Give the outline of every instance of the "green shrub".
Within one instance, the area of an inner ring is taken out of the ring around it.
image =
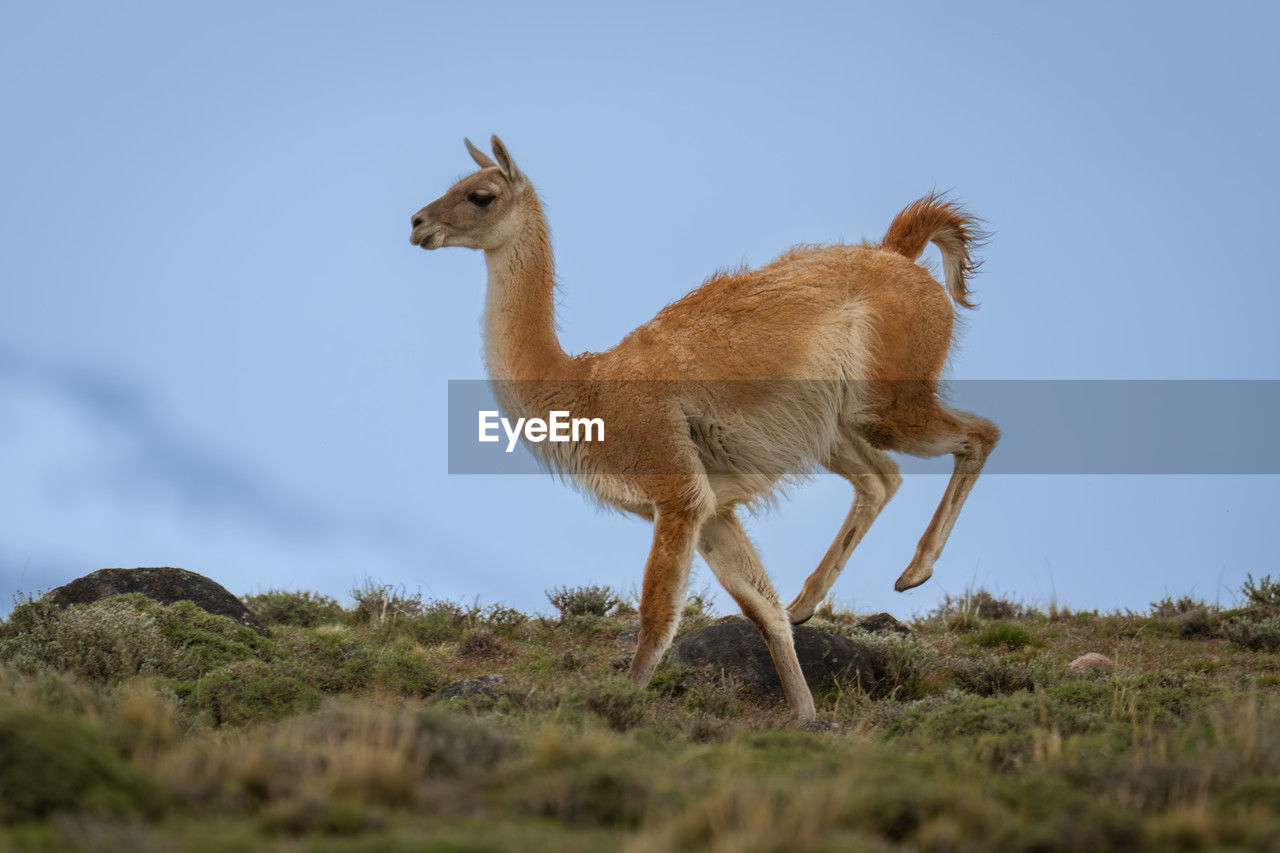
[[[514,752],[507,735],[497,727],[414,702],[395,708],[374,704],[329,700],[318,709],[269,726],[248,728],[242,737],[193,742],[178,750],[164,766],[164,777],[179,799],[196,807],[258,812],[269,822],[298,823],[304,828],[322,819],[319,811],[308,821],[309,803],[323,808],[361,806],[366,810],[405,807],[430,810],[433,816],[475,804],[473,799],[445,784],[428,784],[429,779],[476,777],[490,772]]]
[[[686,598],[682,613],[682,618],[689,619],[711,616],[713,609],[712,605],[713,595],[710,587],[705,587],[697,592],[689,594]]]
[[[1156,627],[1184,638],[1209,637],[1216,635],[1219,621],[1219,608],[1206,604],[1200,600],[1185,596],[1176,599],[1166,596],[1164,599],[1151,603],[1150,615]]]
[[[685,707],[703,716],[710,715],[722,718],[736,718],[744,712],[745,703],[739,686],[722,678],[711,678],[702,681],[689,684],[684,689],[682,700]]]
[[[946,595],[942,603],[927,615],[926,618],[950,630],[969,630],[977,627],[983,619],[1020,619],[1037,615],[1037,611],[1025,605],[994,596],[983,588],[975,591],[971,590],[958,597]]]
[[[1172,618],[1207,607],[1203,601],[1184,596],[1176,600],[1171,597],[1167,596],[1159,601],[1151,603],[1150,616],[1164,618]]]
[[[960,739],[974,739],[989,736],[1012,735],[1021,747],[1030,748],[1034,729],[1056,730],[1064,734],[1095,730],[1113,724],[1121,736],[1127,735],[1127,719],[1114,720],[1115,691],[1112,685],[1094,682],[1067,681],[1035,691],[1017,691],[1002,695],[979,696],[955,690],[906,705],[905,711],[890,722],[888,728],[893,734],[909,734],[930,743],[952,743]],[[1010,756],[1006,744],[1000,760]]]
[[[176,671],[163,674],[179,677],[196,677],[234,661],[256,658],[271,659],[278,655],[279,647],[276,642],[229,618],[212,614],[189,601],[179,601],[169,605],[160,605],[154,602],[148,602],[159,621],[164,639],[179,653],[180,665]]]
[[[402,641],[379,650],[373,672],[372,683],[376,688],[400,696],[427,696],[436,693],[445,682],[445,678],[433,668],[423,656],[408,641]]]
[[[477,605],[466,606],[446,600],[434,600],[428,604],[420,606],[419,610],[404,617],[397,627],[397,632],[424,645],[460,641],[468,631],[476,627],[484,621],[484,610]]]
[[[951,667],[957,686],[961,689],[980,696],[991,696],[1033,690],[1036,682],[1035,674],[1029,664],[995,660],[961,660]]]
[[[572,705],[579,705],[597,715],[616,731],[625,731],[635,727],[643,719],[649,692],[643,688],[637,688],[624,681],[608,680],[581,687],[570,693],[567,699]]]
[[[618,621],[595,615],[581,614],[564,618],[559,625],[574,634],[604,634],[618,636],[625,630],[625,626]]]
[[[351,614],[353,621],[358,624],[382,625],[421,613],[423,609],[421,594],[407,594],[403,587],[397,588],[390,585],[379,585],[367,579],[362,586],[351,591],[355,606]]]
[[[304,711],[316,709],[322,695],[293,668],[254,660],[236,662],[220,668],[199,679],[194,686],[191,698],[194,708],[205,713],[215,726],[228,725],[238,726],[261,720],[278,720]]]
[[[194,678],[234,660],[269,656],[276,650],[273,642],[229,618],[213,615],[186,600],[164,606],[137,593],[106,598],[89,604],[59,608],[46,602],[32,602],[16,607],[0,633],[0,661],[7,661],[29,673],[46,667],[101,681],[117,680],[138,675],[153,675],[177,678]]]
[[[498,634],[508,636],[517,628],[521,627],[529,621],[529,617],[521,611],[498,604],[494,604],[489,608],[484,617],[484,621],[491,630]]]
[[[972,642],[980,646],[991,648],[1002,646],[1016,649],[1033,644],[1035,640],[1029,631],[1024,627],[1015,623],[1001,621],[993,623],[988,626],[981,632],[972,638]]]
[[[341,620],[345,612],[337,600],[327,596],[306,591],[290,592],[272,589],[262,593],[245,597],[243,601],[247,608],[268,624],[292,625],[307,628]]]
[[[493,631],[487,628],[475,628],[467,631],[463,636],[458,646],[457,653],[460,657],[478,659],[490,659],[508,654],[509,646],[505,641],[499,639]]]
[[[1222,633],[1230,642],[1248,649],[1262,651],[1280,651],[1280,614],[1269,618],[1257,621],[1245,618],[1236,618],[1226,623],[1222,628]]]
[[[155,817],[166,808],[166,795],[155,781],[130,766],[107,746],[102,734],[82,722],[41,711],[0,707],[0,824],[44,817],[55,812],[77,812],[118,817],[141,814]]]
[[[180,667],[179,650],[166,640],[156,613],[159,606],[139,594],[107,598],[91,604],[61,608],[44,601],[29,602],[16,606],[5,624],[0,642],[0,658],[29,673],[48,668],[103,681],[120,679],[140,674],[168,673]]]
[[[1184,638],[1211,637],[1217,633],[1219,625],[1220,617],[1217,610],[1206,606],[1202,606],[1185,612],[1172,620],[1172,625],[1177,635]]]
[[[874,695],[878,697],[888,697],[899,700],[917,699],[925,694],[925,675],[936,663],[938,656],[937,652],[911,635],[870,633],[854,627],[849,627],[841,633],[864,644],[872,658],[877,678]]]
[[[437,775],[461,776],[485,771],[511,754],[513,748],[506,733],[496,727],[432,706],[408,705],[398,709],[388,709],[344,701],[328,700],[319,711],[286,723],[283,731],[294,733],[299,742],[325,742],[337,745],[394,750],[404,756],[420,776]],[[324,753],[315,758],[324,763]]]
[[[354,631],[336,626],[329,626],[311,630],[290,642],[291,660],[296,668],[308,682],[324,693],[356,693],[368,687],[374,675],[375,647],[365,638],[356,635]]]
[[[1250,573],[1241,589],[1249,605],[1272,608],[1280,608],[1280,581],[1273,580],[1269,574],[1261,577],[1256,581]]]
[[[572,588],[564,587],[547,590],[546,594],[550,602],[558,611],[562,620],[567,620],[576,616],[589,616],[604,617],[620,603],[620,599],[611,588],[604,586],[592,585]]]
[[[590,761],[581,766],[546,774],[538,787],[529,789],[525,795],[525,808],[535,813],[555,818],[558,823],[569,826],[592,825],[635,829],[640,823],[651,795],[651,786],[639,762],[615,761]]]
[[[61,714],[98,718],[108,713],[115,704],[115,696],[111,685],[78,677],[71,673],[52,669],[40,669],[25,672],[13,664],[0,664],[0,705],[39,708]]]

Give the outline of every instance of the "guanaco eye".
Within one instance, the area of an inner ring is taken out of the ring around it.
[[[467,200],[472,203],[481,208],[486,207],[495,200],[495,196],[487,193],[477,192],[472,192],[467,196]]]

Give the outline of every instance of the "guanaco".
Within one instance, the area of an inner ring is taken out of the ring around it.
[[[935,193],[911,203],[895,217],[880,244],[799,246],[759,269],[717,274],[604,352],[568,355],[559,344],[554,323],[554,262],[548,227],[538,195],[498,137],[492,137],[492,157],[465,141],[478,169],[412,216],[411,242],[425,249],[456,246],[484,250],[488,274],[484,324],[484,358],[500,404],[509,415],[535,417],[557,409],[602,418],[609,431],[606,441],[529,445],[545,462],[605,504],[652,520],[655,533],[643,575],[638,643],[628,674],[634,685],[647,684],[675,635],[695,548],[767,642],[796,724],[815,725],[815,706],[794,650],[791,626],[810,619],[867,530],[902,482],[888,450],[919,456],[954,455],[954,469],[940,503],[895,587],[900,592],[927,581],[965,500],[1000,435],[992,421],[948,407],[939,397],[939,377],[950,351],[955,306],[971,307],[967,279],[977,267],[971,251],[982,239],[977,220],[956,203]],[[737,516],[737,507],[768,498],[782,483],[822,466],[850,480],[856,497],[831,546],[785,610]],[[941,251],[945,289],[917,260],[930,241]]]

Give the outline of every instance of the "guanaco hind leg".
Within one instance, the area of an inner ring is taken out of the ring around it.
[[[763,635],[778,673],[795,722],[801,725],[812,723],[816,717],[814,701],[801,670],[794,646],[791,624],[784,610],[755,550],[732,508],[713,516],[703,525],[699,546],[700,551],[721,583]]]
[[[914,455],[932,456],[947,452],[953,453],[955,460],[953,472],[936,511],[918,544],[914,557],[895,583],[895,590],[903,591],[922,584],[931,577],[934,563],[941,553],[958,515],[987,458],[999,439],[999,429],[986,418],[938,405],[926,428],[929,434],[925,439],[899,448]]]
[[[873,448],[857,435],[849,434],[835,449],[825,467],[849,480],[855,491],[855,499],[834,540],[817,567],[805,581],[801,591],[786,609],[792,624],[800,624],[811,618],[816,607],[826,596],[856,547],[884,507],[896,492],[902,480],[896,464],[888,454]]]

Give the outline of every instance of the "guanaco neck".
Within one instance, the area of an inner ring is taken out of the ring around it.
[[[488,279],[484,326],[485,357],[490,377],[494,379],[528,380],[569,378],[570,359],[561,347],[555,331],[554,310],[554,262],[546,220],[539,201],[532,187],[526,185],[521,202],[521,218],[514,238],[501,248],[485,251]]]

